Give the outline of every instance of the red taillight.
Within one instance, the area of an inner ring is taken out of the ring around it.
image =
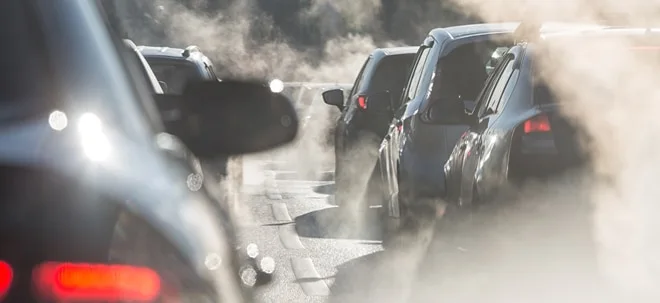
[[[402,130],[403,126],[402,124],[398,124],[396,127],[397,131],[400,133]]]
[[[367,105],[366,96],[358,96],[357,102],[358,100],[358,106],[363,109],[366,109],[367,107]]]
[[[4,261],[0,261],[0,300],[4,298],[8,291],[12,283],[13,277],[13,272],[12,268],[8,263]]]
[[[59,302],[82,301],[116,301],[151,302],[158,298],[161,286],[160,276],[154,271],[148,268],[120,265],[57,263],[45,263],[36,268],[33,276],[35,285],[42,299]]]
[[[545,115],[539,115],[529,120],[524,123],[524,132],[527,134],[537,132],[549,132],[552,130],[551,129],[548,117]]]

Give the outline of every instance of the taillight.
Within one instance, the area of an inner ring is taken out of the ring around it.
[[[526,134],[540,132],[550,132],[551,130],[550,123],[547,115],[542,114],[542,115],[537,116],[528,120],[524,124],[524,133]]]
[[[12,283],[13,277],[13,272],[12,268],[8,263],[4,261],[0,261],[0,300],[2,300],[6,295]]]
[[[366,109],[367,107],[367,105],[366,96],[360,95],[362,96],[358,96],[357,103],[358,101],[358,106],[363,109]]]
[[[398,124],[396,127],[397,131],[400,133],[402,130],[403,126],[402,124]]]
[[[45,263],[35,269],[33,277],[36,288],[42,299],[59,302],[82,301],[101,301],[105,302],[112,301],[151,302],[157,299],[160,293],[161,283],[159,275],[154,271],[148,268],[123,265],[88,264],[72,263]]]

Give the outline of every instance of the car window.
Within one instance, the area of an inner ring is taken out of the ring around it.
[[[372,60],[372,59],[371,55],[365,62],[360,70],[360,71],[357,76],[355,82],[349,95],[345,100],[345,106],[349,99],[350,101],[357,92],[359,88],[362,83],[364,74],[366,68]]]
[[[130,54],[127,59],[130,58],[129,60],[135,60],[135,64],[138,64],[141,68],[141,74],[151,90],[152,93],[162,94],[163,92],[162,88],[158,82],[158,78],[153,72],[150,66],[141,54],[136,50],[129,47],[128,50]]]
[[[420,84],[421,77],[425,69],[427,69],[426,64],[428,57],[430,53],[431,47],[422,47],[419,52],[418,56],[413,69],[410,75],[410,80],[408,84],[406,96],[406,102],[415,98],[419,94]]]
[[[479,114],[482,115],[489,109],[493,111],[493,112],[497,112],[497,106],[504,92],[504,90],[513,72],[513,65],[514,61],[512,56],[507,56],[503,61],[503,68],[499,72],[496,83],[494,82],[493,88],[486,102],[484,109],[485,110]]]
[[[477,114],[481,117],[485,113],[488,103],[489,97],[494,88],[495,85],[498,81],[502,71],[506,65],[501,62],[495,67],[495,69],[489,76],[486,81],[485,85],[479,95],[477,99],[478,100],[477,105],[475,108]]]
[[[188,81],[193,80],[201,79],[202,77],[194,64],[186,61],[162,60],[151,58],[147,60],[158,80],[165,82],[168,88],[168,93],[177,94],[183,93],[184,88]]]
[[[415,54],[404,54],[406,55],[387,56],[379,63],[369,84],[368,93],[370,94],[385,91],[390,91],[392,97],[398,99],[401,95],[405,86],[407,78],[407,73],[411,66],[415,56]]]

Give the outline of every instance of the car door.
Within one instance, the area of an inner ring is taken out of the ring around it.
[[[365,71],[367,70],[373,60],[372,56],[369,56],[365,61],[359,72],[351,89],[349,94],[345,98],[344,104],[339,118],[337,122],[337,127],[335,133],[335,141],[336,155],[340,155],[344,151],[346,146],[345,142],[347,134],[347,125],[357,108],[356,99],[362,83]]]
[[[506,86],[514,71],[514,54],[508,53],[501,62],[494,73],[490,84],[483,90],[478,106],[473,114],[476,118],[476,122],[470,128],[463,136],[458,146],[459,150],[464,154],[460,177],[461,177],[460,193],[458,201],[460,205],[469,205],[475,200],[474,193],[482,192],[479,188],[475,186],[482,176],[478,173],[480,169],[479,165],[488,147],[493,143],[491,139],[492,133],[491,127],[499,116],[498,107],[500,100],[504,94]]]
[[[408,84],[399,101],[400,105],[394,116],[381,146],[380,153],[381,173],[383,177],[389,199],[388,211],[391,216],[399,217],[398,196],[398,166],[400,149],[402,137],[402,131],[404,120],[404,116],[407,111],[410,101],[414,100],[417,95],[423,93],[419,91],[422,75],[431,54],[432,43],[424,43],[420,48],[410,72]]]

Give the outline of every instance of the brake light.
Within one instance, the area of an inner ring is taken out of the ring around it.
[[[358,106],[363,109],[366,109],[367,107],[367,105],[366,96],[360,95],[362,96],[358,96],[357,102],[358,100]]]
[[[2,300],[8,292],[13,280],[13,272],[12,268],[8,263],[4,261],[0,261],[0,300]]]
[[[402,124],[398,124],[396,127],[397,131],[400,133],[402,130],[403,126]]]
[[[45,263],[35,269],[33,277],[36,288],[43,299],[59,302],[82,301],[116,301],[151,302],[158,298],[161,286],[160,276],[150,268],[121,265],[85,264],[75,263]]]
[[[552,130],[551,129],[548,117],[545,115],[540,115],[526,121],[524,124],[524,133],[527,134],[537,132],[549,132]]]

